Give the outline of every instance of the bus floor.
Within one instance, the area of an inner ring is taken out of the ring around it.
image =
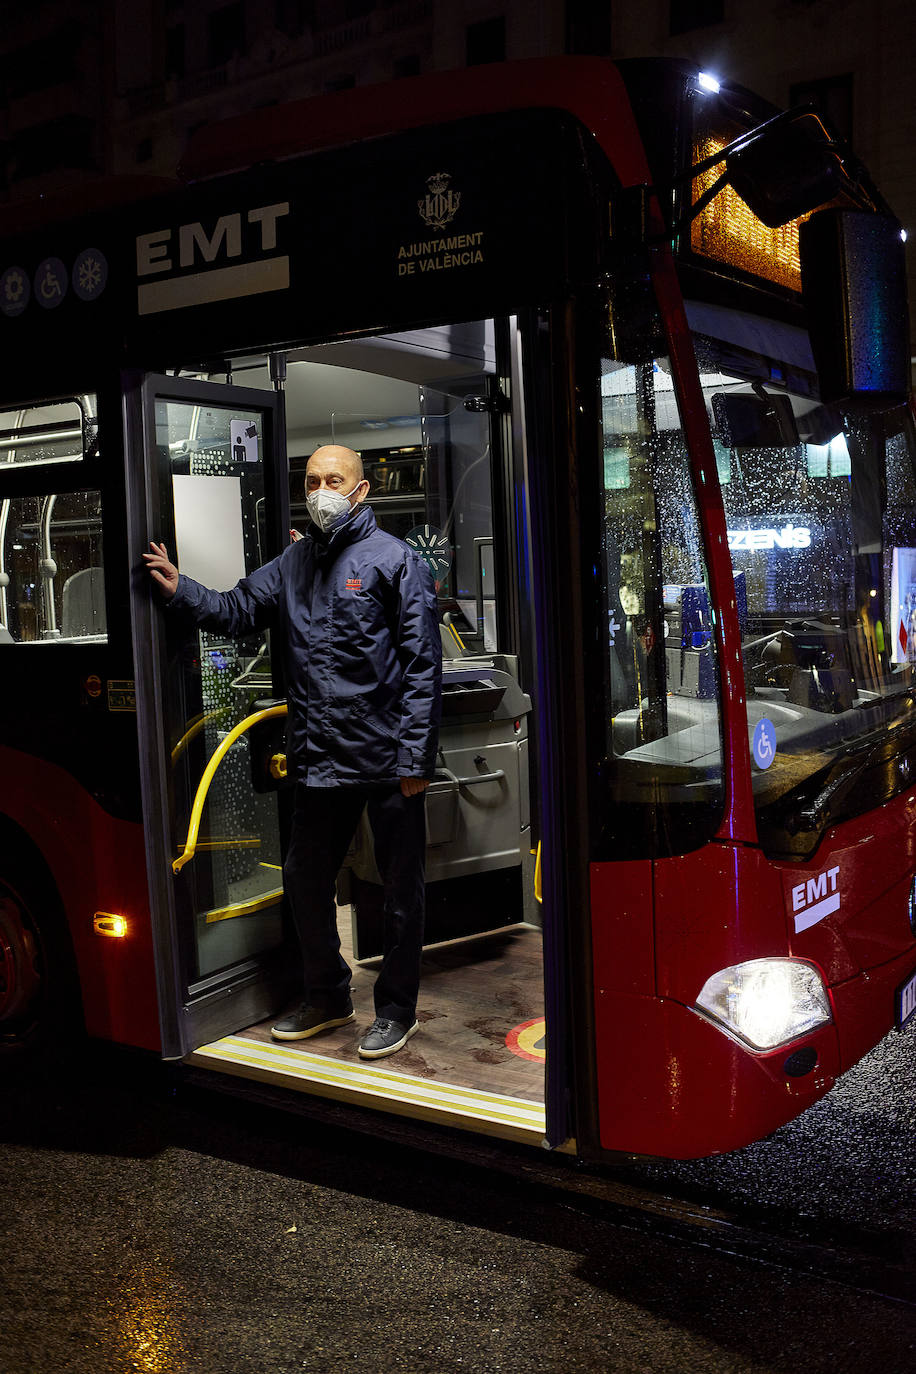
[[[417,1017],[421,1029],[401,1051],[371,1066],[427,1081],[542,1103],[544,1088],[542,932],[530,925],[515,925],[486,935],[431,947],[424,952]],[[371,1067],[357,1053],[358,1042],[374,1018],[372,991],[378,961],[353,964],[350,909],[342,906],[337,914],[343,955],[353,967],[352,997],[356,1021],[307,1040],[284,1043],[284,1050]],[[240,1033],[243,1039],[272,1044],[270,1028],[275,1016]]]

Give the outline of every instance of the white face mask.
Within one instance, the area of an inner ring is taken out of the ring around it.
[[[362,483],[358,482],[350,493],[345,494],[326,488],[320,488],[308,494],[306,498],[306,504],[309,517],[322,533],[329,533],[347,516],[351,508],[349,499]]]

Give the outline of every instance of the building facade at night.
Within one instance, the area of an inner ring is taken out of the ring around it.
[[[816,99],[850,140],[905,226],[916,229],[916,176],[911,151],[916,133],[916,103],[910,74],[916,62],[916,32],[909,0],[690,0],[654,0],[598,6],[586,0],[215,0],[135,0],[129,7],[110,0],[52,0],[38,8],[21,7],[7,16],[0,42],[4,76],[0,101],[0,202],[27,199],[107,173],[174,176],[190,134],[203,125],[265,105],[457,67],[564,53],[606,53],[615,57],[683,56],[727,79],[739,81],[782,106]],[[910,232],[910,279],[916,280],[916,237]]]

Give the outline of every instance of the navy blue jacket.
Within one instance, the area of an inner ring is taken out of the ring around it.
[[[287,746],[289,773],[311,787],[395,783],[401,777],[433,778],[441,707],[441,644],[433,579],[425,562],[401,541],[378,529],[372,509],[359,503],[344,523],[325,537],[311,523],[304,537],[226,592],[216,592],[183,575],[167,609],[183,613],[201,627],[237,637],[271,627],[284,646],[289,710]]]

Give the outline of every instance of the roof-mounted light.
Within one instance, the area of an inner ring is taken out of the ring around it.
[[[720,87],[720,80],[712,74],[705,72],[700,72],[697,77],[697,88],[705,93],[718,94]]]

